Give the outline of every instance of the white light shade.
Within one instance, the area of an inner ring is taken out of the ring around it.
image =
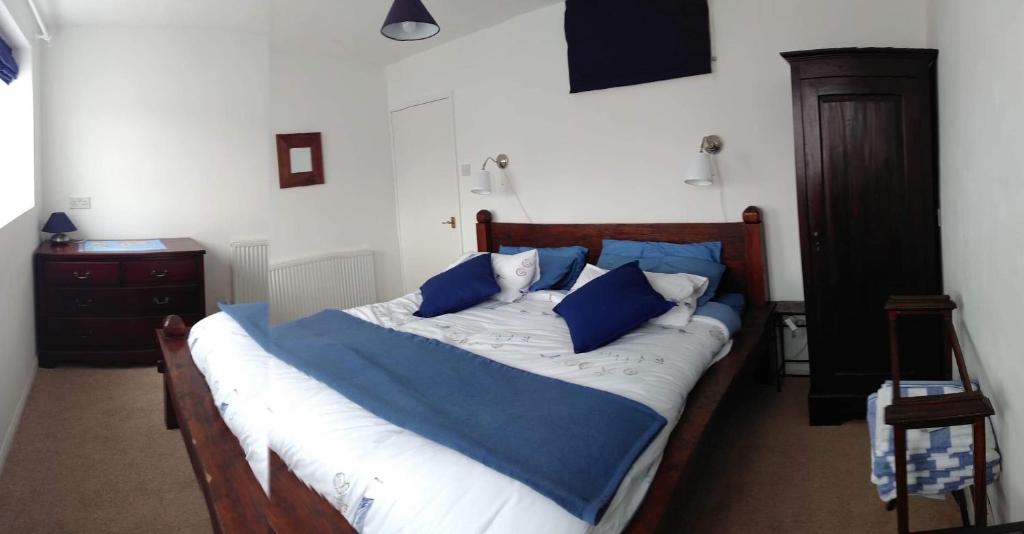
[[[710,155],[702,151],[691,160],[684,176],[685,183],[695,186],[709,186],[713,185],[712,163]]]
[[[496,183],[492,185],[496,192],[500,194],[508,192],[510,189],[510,182],[506,170],[500,168],[496,170]]]
[[[470,192],[479,195],[490,195],[492,191],[491,186],[491,175],[489,171],[483,170],[479,170],[472,175],[470,183]]]

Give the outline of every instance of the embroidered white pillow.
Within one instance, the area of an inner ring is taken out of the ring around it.
[[[528,290],[529,286],[539,279],[540,274],[537,250],[533,249],[516,255],[505,255],[491,252],[492,266],[496,280],[501,290],[494,298],[503,302],[511,303],[520,299]],[[464,254],[457,260],[447,267],[447,270],[483,253],[481,252],[470,252]]]
[[[649,321],[655,324],[668,327],[680,328],[688,324],[692,315],[696,309],[697,300],[707,289],[709,281],[706,277],[685,273],[672,274],[648,272],[643,271],[652,288],[667,300],[678,304],[667,312]],[[569,292],[571,293],[593,280],[608,272],[608,271],[588,263]]]
[[[535,249],[513,255],[507,255],[491,253],[492,265],[496,280],[501,290],[494,298],[503,302],[511,303],[520,299],[528,290],[529,286],[539,278],[538,254]]]

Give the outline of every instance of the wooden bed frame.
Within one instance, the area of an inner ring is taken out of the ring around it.
[[[767,273],[761,211],[749,206],[743,213],[742,223],[587,224],[518,224],[494,222],[490,211],[480,211],[477,216],[478,249],[496,253],[501,245],[541,247],[583,245],[589,249],[588,261],[595,264],[600,252],[602,238],[677,242],[722,241],[724,263],[729,267],[719,292],[738,292],[746,294],[747,306],[741,332],[736,336],[730,353],[706,372],[689,395],[685,409],[666,446],[662,460],[648,493],[624,532],[632,534],[672,531],[682,523],[684,505],[698,488],[700,458],[710,439],[708,430],[729,399],[748,380],[758,362],[768,364],[771,306],[768,297]],[[165,376],[165,422],[168,429],[180,428],[195,472],[206,499],[214,531],[224,533],[279,532],[352,533],[356,532],[326,500],[300,481],[274,452],[270,452],[271,492],[269,497],[263,492],[249,466],[238,441],[221,419],[205,380],[195,366],[187,342],[187,328],[178,316],[170,316],[157,332],[164,358],[157,367]]]

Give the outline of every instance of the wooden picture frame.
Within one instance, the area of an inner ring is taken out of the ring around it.
[[[317,132],[308,133],[278,134],[276,138],[280,189],[303,186],[324,184],[324,172],[322,154],[321,134]]]

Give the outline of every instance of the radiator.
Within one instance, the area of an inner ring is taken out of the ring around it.
[[[230,260],[232,291],[232,303],[245,303],[267,301],[269,294],[268,274],[269,270],[269,249],[267,240],[249,240],[247,241],[233,241],[230,245],[231,252]]]
[[[376,302],[376,286],[372,251],[356,251],[328,254],[273,264],[269,270],[271,317],[273,322],[283,322],[303,317],[327,308],[343,309]]]

